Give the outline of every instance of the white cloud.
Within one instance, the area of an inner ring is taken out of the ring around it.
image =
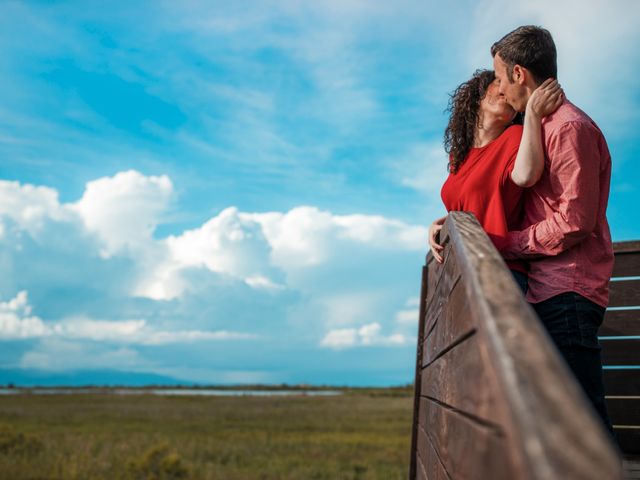
[[[405,308],[397,311],[394,317],[396,323],[402,325],[412,326],[416,326],[419,319],[419,304],[420,300],[419,297],[413,297],[408,299],[405,304]]]
[[[236,207],[228,207],[200,227],[169,237],[163,241],[169,253],[165,258],[156,259],[141,282],[136,292],[154,299],[169,299],[181,297],[190,287],[183,274],[187,270],[193,268],[205,268],[209,271],[234,277],[256,288],[279,289],[301,287],[296,282],[297,272],[332,263],[348,247],[387,251],[421,251],[425,248],[426,228],[375,215],[337,215],[309,206],[301,206],[284,213],[279,212],[253,213],[239,212]]]
[[[0,302],[0,339],[14,339],[36,337],[49,334],[50,330],[39,317],[30,315],[32,309],[28,302],[28,296],[26,291],[20,291],[15,297],[7,302]]]
[[[136,350],[125,346],[115,348],[107,345],[102,344],[81,342],[53,337],[43,339],[36,349],[29,351],[22,355],[19,364],[20,368],[56,371],[104,368],[128,370],[134,370],[141,367],[147,366],[148,362],[140,356]]]
[[[112,177],[104,177],[87,183],[83,196],[77,203],[69,205],[70,209],[78,211],[88,231],[97,233],[104,243],[103,255],[108,257],[126,248],[139,251],[148,247],[154,232],[167,208],[173,192],[173,184],[167,176],[145,176],[133,170],[118,173]]]
[[[10,220],[16,224],[16,228],[26,231],[34,237],[39,236],[44,228],[47,221],[69,221],[74,216],[62,208],[58,200],[58,192],[54,189],[43,186],[36,186],[28,184],[21,184],[15,181],[2,181],[0,183],[0,222]],[[3,226],[3,231],[7,227]]]
[[[241,216],[236,208],[229,207],[197,229],[186,231],[178,236],[170,236],[166,241],[173,262],[183,267],[205,267],[214,272],[228,274],[241,278],[245,278],[255,275],[268,268],[268,258],[269,250],[259,224]]]
[[[406,310],[401,310],[396,313],[395,318],[396,323],[406,325],[417,325],[419,314],[418,309],[404,309]]]
[[[21,354],[21,367],[54,369],[107,367],[131,370],[151,369],[158,374],[167,368],[183,369],[188,378],[213,378],[204,372],[189,371],[202,363],[209,342],[215,342],[216,352],[210,359],[211,372],[227,372],[228,378],[266,378],[267,373],[214,365],[235,354],[235,340],[266,354],[295,346],[342,348],[353,346],[405,347],[410,339],[394,321],[394,307],[415,286],[411,278],[412,262],[419,263],[425,248],[426,228],[377,215],[339,215],[311,206],[300,206],[284,212],[243,212],[234,207],[225,208],[200,226],[160,239],[154,231],[163,222],[174,197],[173,184],[167,176],[146,176],[134,170],[90,181],[79,202],[60,203],[56,189],[0,181],[0,189],[11,208],[0,212],[4,233],[0,241],[0,265],[7,274],[0,281],[0,314],[0,339],[34,339],[36,346]],[[165,359],[161,351],[176,351]],[[24,215],[29,211],[38,211],[37,215]],[[185,360],[193,351],[194,359]]]
[[[245,281],[248,285],[254,288],[261,288],[269,290],[281,290],[287,288],[283,285],[277,284],[273,282],[269,279],[265,277],[258,275],[246,277]]]
[[[373,215],[335,215],[310,206],[304,206],[295,208],[284,214],[276,212],[261,214],[241,214],[242,217],[256,221],[262,226],[264,235],[272,249],[272,260],[274,264],[286,270],[310,267],[326,262],[338,252],[337,245],[343,240],[355,245],[360,245],[375,249],[392,250],[404,249],[418,251],[423,249],[427,231],[425,227],[405,224],[404,222]]]
[[[231,340],[256,339],[257,335],[236,332],[222,331],[211,331],[189,330],[165,331],[159,330],[148,324],[146,320],[140,319],[134,320],[114,321],[98,320],[80,317],[66,319],[54,326],[53,330],[57,335],[67,338],[87,339],[97,341],[107,341],[145,345],[163,345],[173,343],[178,343],[209,340]]]
[[[353,327],[348,329],[337,329],[329,331],[321,341],[321,345],[324,346],[338,349],[341,348],[351,347],[355,346],[358,340],[357,330]]]
[[[257,335],[228,331],[211,331],[189,330],[165,331],[159,330],[148,324],[144,319],[114,321],[99,320],[83,317],[66,318],[58,322],[44,322],[41,318],[31,315],[32,307],[28,304],[28,291],[21,291],[12,299],[6,302],[0,302],[0,339],[20,339],[46,337],[57,337],[65,339],[76,339],[145,345],[163,345],[167,344],[209,340],[235,340],[256,339]]]
[[[363,346],[376,346],[403,345],[408,340],[405,336],[397,333],[387,336],[381,335],[382,326],[378,323],[365,324],[359,328],[335,329],[328,332],[320,343],[321,346],[335,349],[349,348]]]

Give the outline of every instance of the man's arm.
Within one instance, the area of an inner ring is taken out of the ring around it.
[[[562,126],[553,135],[549,144],[548,154],[550,161],[550,178],[552,190],[558,194],[558,202],[555,210],[551,216],[521,231],[509,232],[502,253],[506,259],[524,258],[533,258],[543,256],[554,256],[576,245],[589,235],[595,227],[599,202],[599,179],[601,164],[597,130],[591,125],[580,122],[571,122]]]

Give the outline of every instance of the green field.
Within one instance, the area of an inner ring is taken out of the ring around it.
[[[65,395],[0,395],[0,478],[9,480],[32,479],[229,479],[407,479],[409,461],[412,413],[412,389],[387,389],[347,390],[344,395],[329,397],[298,396],[294,397],[177,397],[146,395],[121,396],[102,393]]]

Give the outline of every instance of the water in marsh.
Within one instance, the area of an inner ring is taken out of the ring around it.
[[[148,394],[155,395],[188,396],[192,395],[203,396],[315,396],[327,396],[342,395],[340,391],[321,390],[317,391],[313,390],[229,390],[207,389],[191,389],[187,388],[175,389],[106,389],[82,388],[0,388],[0,395],[27,394],[37,395],[60,394],[82,394],[93,393],[121,395],[133,395]]]

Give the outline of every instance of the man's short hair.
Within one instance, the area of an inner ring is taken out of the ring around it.
[[[512,84],[513,67],[517,64],[525,68],[531,72],[538,85],[548,78],[557,78],[557,54],[555,44],[549,30],[536,26],[528,25],[519,27],[506,35],[492,45],[491,50],[492,57],[499,53],[501,59],[506,63],[509,80]]]

